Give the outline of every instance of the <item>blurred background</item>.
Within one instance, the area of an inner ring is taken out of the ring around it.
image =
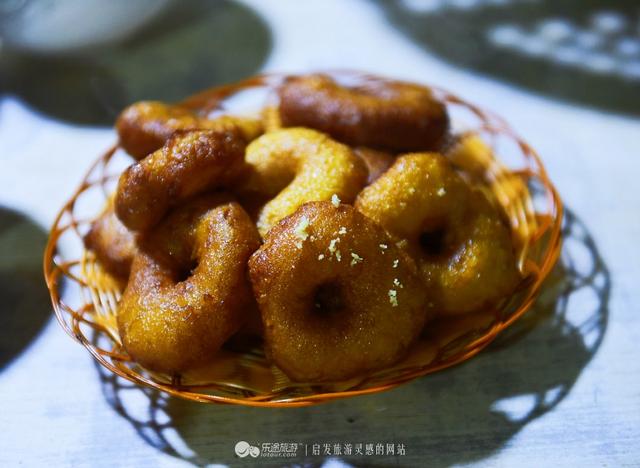
[[[314,466],[441,466],[464,465],[497,466],[640,466],[640,364],[633,358],[640,335],[640,248],[640,189],[637,183],[640,130],[640,3],[629,0],[0,0],[0,413],[0,465],[178,466],[251,464],[257,461],[237,458],[232,450],[236,442],[357,443],[404,443],[407,454],[361,458],[327,454],[297,458],[290,463]],[[198,90],[266,71],[302,72],[346,67],[441,86],[501,115],[539,151],[568,208],[562,259],[554,278],[528,322],[471,362],[386,393],[307,408],[280,411],[198,406],[137,389],[98,370],[86,352],[67,337],[53,320],[40,263],[50,224],[95,157],[114,141],[113,122],[121,108],[142,98],[177,101]]]
[[[206,87],[239,79],[262,69],[273,48],[273,31],[259,13],[243,4],[227,0],[139,0],[135,1],[67,0],[4,0],[0,7],[2,89],[21,98],[35,108],[53,117],[84,124],[109,126],[120,109],[133,101],[153,98],[174,101]],[[425,51],[453,65],[556,99],[595,108],[632,115],[640,113],[638,90],[640,83],[640,22],[637,2],[633,0],[398,0],[371,0],[391,27]],[[313,18],[291,14],[291,20],[303,24]]]

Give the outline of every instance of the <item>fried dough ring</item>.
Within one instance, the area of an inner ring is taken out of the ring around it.
[[[395,151],[437,150],[446,136],[449,126],[449,119],[445,105],[436,99],[428,88],[412,83],[369,77],[357,86],[347,87],[336,82],[332,77],[323,74],[289,77],[278,90],[280,102],[280,115],[283,127],[300,126],[313,128],[327,133],[339,141],[356,146],[365,146]]]
[[[513,291],[519,279],[517,264],[510,232],[497,210],[479,190],[472,190],[441,155],[433,153],[417,153],[400,156],[393,166],[375,182],[360,193],[355,204],[356,208],[376,221],[397,238],[407,241],[407,250],[416,261],[422,277],[431,295],[431,307],[441,315],[454,315],[472,312],[503,299]]]
[[[363,160],[368,170],[367,185],[374,181],[389,168],[395,159],[394,154],[384,151],[377,150],[370,148],[360,146],[353,149],[354,153]],[[279,130],[283,128],[280,119],[278,107],[268,106],[263,109],[262,118],[264,129],[267,133]]]
[[[122,224],[115,214],[113,197],[111,197],[99,217],[92,223],[89,231],[84,237],[84,243],[87,248],[93,251],[100,264],[110,274],[120,279],[126,279],[129,275],[131,264],[136,251],[135,235]]]
[[[133,230],[140,231],[146,230],[157,224],[168,210],[191,196],[213,189],[230,185],[241,175],[244,167],[244,141],[237,130],[227,131],[199,130],[185,133],[177,133],[168,140],[162,148],[126,169],[120,177],[116,194],[115,206],[117,215],[124,225]]]
[[[349,205],[334,206],[331,202],[312,202],[305,204],[270,230],[262,247],[253,254],[249,262],[250,276],[265,328],[265,341],[268,352],[275,363],[293,380],[312,382],[334,381],[346,379],[393,364],[404,355],[423,327],[426,320],[426,294],[413,262],[393,244],[383,229]]]
[[[346,202],[352,202],[367,180],[367,170],[364,163],[346,146],[317,131],[300,128],[290,128],[276,131],[263,135],[252,142],[247,148],[246,161],[250,168],[250,175],[244,191],[274,198],[266,203],[259,212],[257,224],[259,231],[263,237],[270,228],[280,220],[292,213],[304,202],[330,200],[334,194]]]
[[[246,273],[248,257],[259,247],[259,236],[252,221],[239,205],[220,195],[200,197],[173,211],[154,231],[141,239],[139,251],[134,258],[129,281],[119,305],[117,318],[120,335],[125,349],[139,363],[149,369],[174,375],[209,363],[221,345],[244,324],[254,301]]]
[[[223,115],[210,119],[201,117],[189,109],[176,105],[169,105],[156,101],[143,101],[134,104],[123,110],[116,121],[116,128],[119,138],[119,145],[132,156],[139,160],[162,147],[172,134],[177,131],[186,130],[206,129],[224,131],[238,129],[248,143],[262,133],[262,124],[259,119],[227,115]]]

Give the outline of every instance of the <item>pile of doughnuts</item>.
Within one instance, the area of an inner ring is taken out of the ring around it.
[[[148,102],[135,103],[122,112],[116,123],[120,147],[136,161],[121,174],[117,189],[84,240],[103,268],[126,285],[118,307],[117,321],[123,347],[136,362],[151,370],[176,376],[212,363],[221,347],[237,334],[256,334],[263,340],[266,356],[293,381],[318,383],[345,380],[391,366],[403,358],[433,320],[496,308],[511,295],[521,281],[510,229],[502,213],[483,188],[471,182],[453,164],[447,154],[453,140],[446,107],[427,86],[367,76],[347,84],[336,75],[316,74],[283,78],[272,90],[269,101],[256,116],[209,113],[182,105]]]

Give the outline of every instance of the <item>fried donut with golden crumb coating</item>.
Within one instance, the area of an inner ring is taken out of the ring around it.
[[[126,227],[141,232],[157,224],[168,210],[191,196],[232,184],[243,173],[245,142],[237,130],[227,131],[200,130],[184,133],[177,133],[168,140],[163,147],[125,170],[119,180],[115,202],[116,214]]]
[[[246,148],[246,162],[250,167],[250,176],[244,190],[257,196],[275,197],[264,205],[260,211],[257,223],[259,232],[264,236],[270,228],[280,220],[292,213],[304,202],[330,200],[334,194],[345,202],[352,202],[367,180],[367,170],[365,164],[348,147],[333,140],[324,134],[313,130],[300,128],[289,128],[268,133],[256,139]]]
[[[91,225],[90,229],[83,239],[86,247],[93,251],[100,264],[107,272],[120,279],[126,279],[129,275],[132,259],[136,252],[135,235],[123,225],[117,217],[114,210],[113,197],[110,197],[102,213]]]
[[[360,193],[355,204],[356,208],[380,224],[399,240],[406,241],[407,250],[416,261],[424,282],[431,295],[430,302],[436,312],[443,315],[456,315],[475,311],[486,305],[492,305],[512,292],[520,279],[510,231],[498,211],[480,190],[472,190],[444,157],[435,153],[415,153],[399,157],[393,166],[375,182]]]
[[[247,321],[253,298],[247,276],[247,259],[259,246],[260,240],[254,224],[240,206],[222,195],[199,197],[176,209],[151,233],[142,236],[139,243],[139,251],[134,258],[129,281],[119,305],[117,318],[120,335],[125,348],[135,361],[149,369],[175,375],[211,362],[221,345]]]
[[[391,365],[402,357],[418,336],[426,321],[426,294],[413,262],[393,243],[383,229],[349,205],[326,202],[313,202],[305,204],[270,230],[262,247],[253,254],[249,262],[250,278],[263,319],[265,343],[269,356],[294,381],[319,382],[343,380]]]
[[[429,88],[411,83],[368,77],[356,86],[349,87],[341,85],[333,78],[324,74],[288,77],[278,90],[280,102],[280,115],[283,127],[300,126],[313,128],[329,134],[339,141],[356,146],[364,146],[395,151],[437,150],[448,133],[449,119],[445,105],[434,97]]]
[[[224,115],[209,119],[198,116],[192,110],[176,105],[170,105],[156,101],[142,101],[131,105],[123,110],[116,121],[116,128],[119,138],[119,145],[132,156],[139,160],[162,147],[172,134],[178,131],[202,129],[218,130],[222,131],[234,129],[238,129],[247,142],[251,141],[262,133],[262,124],[260,120],[247,117]]]

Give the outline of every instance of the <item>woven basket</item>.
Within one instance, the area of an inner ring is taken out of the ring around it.
[[[322,385],[291,382],[281,371],[266,359],[260,341],[253,339],[237,339],[220,351],[214,363],[208,368],[183,375],[178,379],[146,370],[132,360],[121,346],[115,318],[123,285],[104,271],[91,252],[84,250],[83,237],[113,191],[119,175],[131,161],[116,145],[97,159],[69,201],[63,206],[52,227],[44,258],[45,275],[57,319],[67,333],[83,345],[100,364],[115,374],[143,386],[151,387],[175,396],[205,403],[224,403],[254,406],[287,407],[311,405],[335,399],[383,391],[469,359],[485,347],[502,331],[527,311],[538,294],[542,283],[557,260],[560,250],[561,202],[536,152],[512,132],[503,120],[440,89],[432,89],[447,104],[455,134],[463,136],[452,143],[449,157],[465,176],[481,184],[504,211],[510,223],[523,279],[514,294],[493,308],[466,317],[434,321],[404,360],[389,368],[343,382]],[[181,103],[203,114],[226,109],[229,97],[254,88],[269,92],[284,77],[280,75],[257,76],[235,85],[216,88],[194,96]]]

